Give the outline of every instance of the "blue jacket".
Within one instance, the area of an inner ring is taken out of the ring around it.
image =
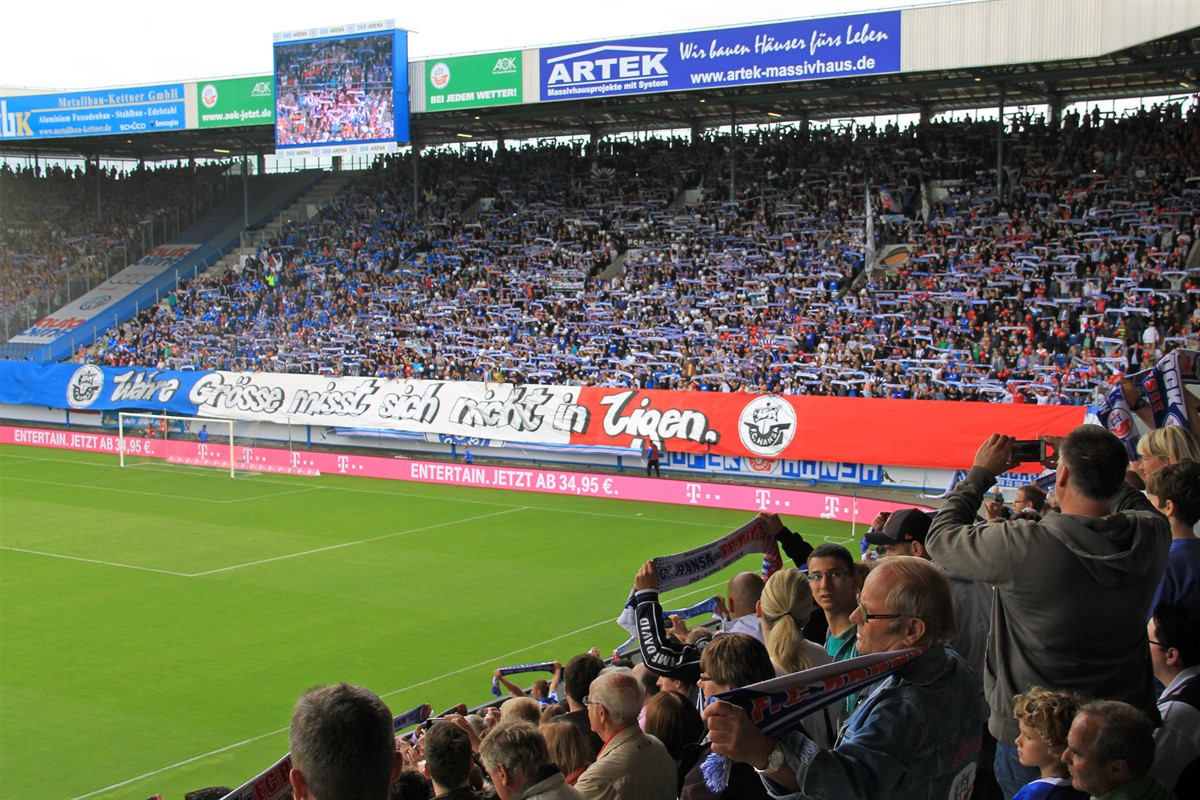
[[[935,800],[967,796],[974,779],[981,741],[982,725],[977,684],[964,660],[954,650],[936,646],[861,696],[856,710],[844,725],[836,745],[830,750],[822,750],[800,732],[790,732],[777,740],[799,784],[800,792],[790,793],[764,777],[770,795],[776,798],[809,798],[813,800],[844,800],[848,798],[887,798],[891,800]]]

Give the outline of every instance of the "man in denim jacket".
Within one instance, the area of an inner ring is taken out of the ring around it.
[[[756,767],[772,798],[888,798],[892,800],[959,800],[969,797],[975,775],[982,723],[975,680],[963,659],[943,644],[954,636],[955,629],[949,585],[942,571],[925,559],[903,556],[881,560],[865,581],[853,619],[858,626],[858,648],[863,655],[919,646],[927,651],[859,697],[859,703],[831,750],[822,750],[800,732],[792,731],[775,740],[765,737],[740,707],[717,701],[704,710],[714,751]]]

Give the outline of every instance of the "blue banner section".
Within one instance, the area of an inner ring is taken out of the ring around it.
[[[188,399],[196,382],[213,373],[205,371],[169,371],[135,367],[114,368],[66,363],[58,364],[0,361],[0,403],[98,411],[145,410],[178,415],[196,415],[199,407]]]
[[[539,83],[542,101],[569,100],[600,96],[626,95],[899,72],[901,12],[896,11],[812,20],[805,20],[545,48],[540,50]]]
[[[83,136],[122,135],[175,129],[182,130],[186,126],[184,84],[161,85],[104,90],[8,97],[0,101],[0,139],[42,139]]]
[[[885,478],[883,466],[840,462],[822,462],[807,460],[777,459],[722,455],[707,453],[666,453],[663,458],[663,464],[690,470],[741,475],[760,475],[764,477],[819,482],[866,485],[883,485]]]

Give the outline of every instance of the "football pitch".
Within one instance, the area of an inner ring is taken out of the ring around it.
[[[233,479],[217,471],[155,465],[121,469],[115,456],[4,445],[0,450],[0,797],[57,800],[140,798],[159,792],[168,800],[205,785],[241,785],[287,752],[287,724],[295,699],[308,687],[345,680],[377,691],[396,714],[427,702],[436,713],[459,701],[474,706],[488,700],[492,669],[498,666],[568,658],[595,645],[606,656],[627,637],[615,622],[642,561],[712,541],[749,520],[751,512],[330,476],[316,478],[267,475]],[[733,568],[666,597],[667,607],[688,605],[722,591],[732,571],[760,568],[750,557]],[[850,525],[822,520],[786,520],[811,541],[850,541]]]

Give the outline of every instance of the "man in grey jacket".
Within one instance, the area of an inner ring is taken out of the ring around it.
[[[1056,492],[1061,509],[1040,520],[1013,520],[976,527],[974,523],[981,501],[1000,473],[1017,465],[1011,460],[1012,437],[996,434],[983,443],[966,478],[951,493],[932,523],[925,546],[936,562],[966,577],[996,586],[984,679],[990,713],[988,728],[998,740],[995,773],[1007,799],[1025,782],[1013,743],[1019,730],[1013,715],[1013,697],[1035,685],[1089,692],[1092,696],[1125,701],[1157,719],[1144,621],[1167,558],[1170,539],[1169,522],[1142,497],[1135,497],[1123,487],[1128,458],[1121,440],[1100,426],[1083,425],[1058,442]]]

